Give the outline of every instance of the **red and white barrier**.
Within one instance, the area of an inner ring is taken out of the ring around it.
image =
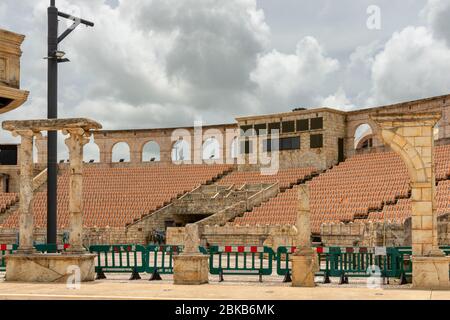
[[[1,244],[0,245],[0,251],[8,251],[13,250],[13,245]]]
[[[218,249],[219,252],[232,253],[239,252],[244,253],[242,252],[251,253],[260,253],[264,252],[264,247],[256,246],[219,246]]]
[[[375,251],[375,249],[373,248],[361,247],[340,247],[340,252],[343,253],[374,253]],[[328,253],[330,252],[330,248],[328,247],[317,247],[316,250],[317,253]]]

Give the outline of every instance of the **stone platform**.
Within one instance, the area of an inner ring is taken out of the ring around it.
[[[185,285],[197,285],[204,284],[208,283],[209,271],[209,266],[208,264],[209,258],[207,255],[199,254],[182,254],[178,256],[174,256],[174,284]]]
[[[76,275],[79,267],[80,282],[95,281],[95,260],[96,255],[92,254],[33,254],[29,255],[19,254],[13,254],[6,257],[6,281],[27,282],[60,283],[66,283],[70,277]]]
[[[450,257],[446,256],[438,257],[432,257],[412,256],[413,268],[413,288],[418,289],[446,290],[450,290],[449,267],[450,261]]]

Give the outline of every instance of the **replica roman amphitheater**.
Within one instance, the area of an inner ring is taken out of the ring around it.
[[[97,161],[84,158],[82,178],[83,245],[112,244],[158,244],[185,245],[185,225],[196,226],[201,230],[200,241],[204,246],[225,245],[262,246],[274,248],[296,245],[298,208],[302,190],[308,189],[310,225],[310,238],[313,244],[324,247],[390,247],[413,246],[418,253],[423,253],[438,245],[450,245],[450,94],[413,101],[345,112],[329,107],[287,109],[282,113],[240,117],[231,123],[202,126],[124,130],[98,130],[99,126],[92,125],[92,139],[98,150]],[[0,244],[18,243],[21,201],[19,196],[22,156],[21,145],[0,145]],[[47,188],[47,143],[45,135],[35,134],[34,139],[36,149],[32,171],[34,197],[30,206],[34,221],[33,242],[46,243]],[[18,89],[18,76],[9,71],[20,54],[21,36],[3,31],[0,35],[15,50],[0,51],[0,97],[9,94],[10,98],[0,98],[1,113],[19,107],[26,99],[27,93]],[[58,243],[68,242],[70,230],[70,194],[71,161],[59,162],[58,185]],[[118,145],[125,146],[130,154],[119,158],[115,154]],[[413,215],[427,205],[433,214]],[[4,123],[4,129],[19,132],[18,128]]]

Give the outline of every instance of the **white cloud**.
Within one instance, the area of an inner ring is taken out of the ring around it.
[[[352,104],[350,100],[347,96],[343,88],[341,86],[335,93],[323,99],[319,100],[319,105],[326,107],[330,107],[346,111],[356,109],[356,106]]]
[[[429,25],[435,36],[444,39],[450,45],[450,1],[446,0],[428,0],[428,1],[425,7],[421,12],[421,16],[425,17]]]
[[[308,106],[323,88],[324,83],[330,75],[339,69],[339,62],[326,56],[323,49],[315,38],[311,37],[306,37],[297,44],[296,50],[295,54],[285,54],[274,50],[259,57],[256,69],[251,73],[250,77],[258,86],[258,93],[266,111],[277,107],[276,106],[283,105],[287,108],[291,106],[301,105]]]
[[[372,68],[372,78],[373,84],[371,97],[368,101],[368,104],[382,104],[421,98],[444,94],[448,93],[450,85],[450,50],[442,40],[436,39],[428,29],[424,27],[408,27],[400,32],[396,32],[386,44],[383,51],[376,56]]]

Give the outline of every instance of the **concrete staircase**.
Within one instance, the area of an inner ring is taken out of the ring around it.
[[[130,241],[141,242],[145,242],[144,237],[154,231],[161,231],[165,230],[167,221],[174,221],[179,224],[196,223],[200,225],[223,225],[235,217],[248,211],[277,195],[280,191],[278,183],[272,184],[248,184],[244,185],[240,188],[234,188],[234,186],[220,186],[212,184],[208,185],[201,185],[165,206],[135,221],[127,226],[127,237]]]

